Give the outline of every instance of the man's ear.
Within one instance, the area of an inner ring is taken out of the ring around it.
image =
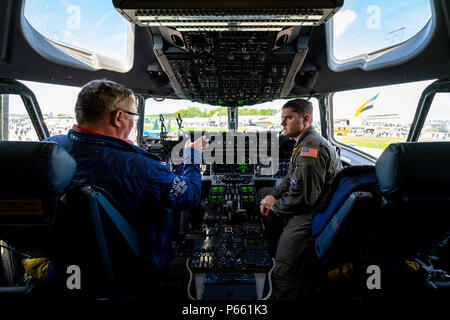
[[[305,114],[303,118],[304,118],[304,124],[309,124],[310,122],[310,120],[311,116],[309,114]]]
[[[124,116],[124,114],[122,110],[118,109],[112,114],[111,118],[111,122],[114,127],[121,127],[122,125],[121,121]]]

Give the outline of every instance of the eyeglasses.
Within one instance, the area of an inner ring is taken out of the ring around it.
[[[123,112],[128,114],[133,115],[133,118],[135,121],[139,119],[140,117],[140,115],[139,114],[128,111],[121,109]]]

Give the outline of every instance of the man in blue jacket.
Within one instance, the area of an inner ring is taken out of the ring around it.
[[[146,238],[153,266],[157,272],[162,274],[166,271],[171,259],[166,217],[165,216],[166,208],[188,210],[198,205],[200,200],[201,186],[200,164],[205,142],[202,138],[192,143],[188,140],[185,145],[185,163],[183,175],[176,175],[154,155],[134,145],[127,139],[134,125],[135,120],[139,118],[132,91],[117,83],[107,80],[95,80],[86,84],[79,93],[75,108],[75,113],[77,124],[65,135],[52,136],[46,140],[61,144],[77,161],[77,171],[74,177],[75,182],[94,185],[102,188],[108,192],[125,211],[126,217],[131,224],[141,229]]]

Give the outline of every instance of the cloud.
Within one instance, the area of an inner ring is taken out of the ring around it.
[[[337,38],[341,36],[350,26],[357,18],[358,16],[356,12],[352,10],[346,9],[348,10],[339,11],[333,18],[334,39],[335,38]]]

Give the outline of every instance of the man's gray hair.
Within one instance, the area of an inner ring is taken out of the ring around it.
[[[84,85],[79,93],[75,107],[75,114],[78,126],[88,123],[95,123],[104,119],[109,114],[111,114],[118,109],[124,108],[126,110],[133,96],[133,92],[124,86],[113,81],[103,79],[98,80],[94,80]]]

